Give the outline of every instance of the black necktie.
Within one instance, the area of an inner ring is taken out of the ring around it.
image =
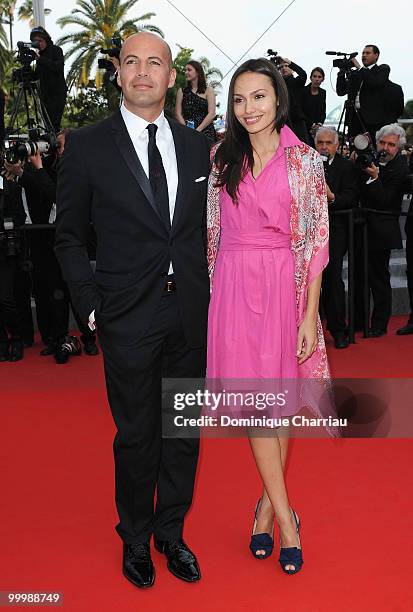
[[[171,227],[170,217],[169,200],[168,188],[165,171],[160,153],[156,143],[156,134],[158,127],[156,124],[149,124],[147,128],[149,135],[148,150],[149,172],[149,177],[156,205],[161,218],[164,222],[167,228]]]

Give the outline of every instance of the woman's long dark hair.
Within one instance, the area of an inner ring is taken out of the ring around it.
[[[200,62],[193,60],[189,60],[186,65],[190,65],[197,71],[198,79],[197,93],[204,94],[206,91],[207,86],[206,81],[205,73],[202,65]],[[192,88],[191,81],[186,81],[186,87],[190,89]]]
[[[248,72],[263,74],[270,79],[277,98],[277,105],[273,131],[279,132],[286,122],[288,117],[288,92],[283,78],[274,64],[263,58],[246,60],[233,74],[229,87],[225,138],[222,144],[218,147],[215,157],[215,161],[219,173],[216,185],[220,187],[226,187],[227,191],[234,203],[237,203],[237,196],[239,185],[247,172],[253,169],[254,162],[253,151],[248,132],[237,119],[234,112],[234,88],[237,78],[241,75]]]

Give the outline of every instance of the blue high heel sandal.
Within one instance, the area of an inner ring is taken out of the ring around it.
[[[270,534],[266,533],[260,533],[255,535],[255,531],[257,523],[257,515],[260,507],[261,501],[261,497],[257,503],[255,510],[253,528],[249,547],[254,557],[254,558],[262,560],[268,558],[272,554],[274,546],[273,538]],[[263,550],[264,554],[257,555],[257,551]]]
[[[296,547],[280,548],[280,554],[279,561],[283,571],[288,574],[295,574],[300,571],[304,562],[302,557],[302,553],[300,537],[299,533],[300,527],[300,522],[298,516],[295,511],[291,508],[292,515],[295,521],[298,540],[300,548]],[[285,569],[289,565],[294,566],[294,569]]]

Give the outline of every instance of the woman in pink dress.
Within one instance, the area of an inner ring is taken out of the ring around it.
[[[224,142],[212,150],[213,165],[209,181],[208,214],[208,253],[212,290],[209,314],[207,370],[208,379],[251,379],[255,380],[313,378],[328,379],[329,375],[322,330],[318,315],[321,274],[328,260],[328,213],[322,164],[316,152],[302,143],[285,124],[288,113],[288,96],[284,81],[273,64],[264,59],[246,61],[234,74],[229,89],[226,136]],[[279,436],[261,436],[250,432],[250,443],[263,484],[263,494],[257,505],[250,548],[255,558],[264,559],[273,552],[274,517],[278,525],[280,536],[280,565],[287,574],[294,574],[300,570],[303,562],[299,533],[299,519],[289,503],[284,477],[288,438]],[[302,407],[298,402],[279,410],[273,416],[282,417],[296,413]]]

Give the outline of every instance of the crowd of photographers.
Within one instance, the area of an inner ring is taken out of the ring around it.
[[[339,211],[355,210],[359,213],[355,227],[355,327],[362,329],[364,321],[363,288],[368,285],[374,305],[370,320],[368,337],[379,337],[386,333],[392,305],[389,265],[391,250],[402,248],[399,218],[404,194],[410,192],[409,173],[413,171],[413,155],[409,160],[405,154],[406,136],[397,121],[403,110],[403,93],[400,86],[389,80],[390,66],[378,64],[379,50],[375,45],[367,45],[362,52],[362,64],[357,63],[356,54],[342,54],[333,64],[339,68],[337,79],[337,94],[347,97],[343,119],[351,141],[345,143],[334,128],[324,125],[326,117],[326,91],[320,87],[326,75],[321,67],[312,69],[308,85],[305,69],[269,50],[270,60],[276,64],[285,80],[290,100],[290,125],[300,139],[316,148],[323,158],[330,215],[330,260],[323,277],[322,306],[327,326],[337,348],[347,348],[349,344],[343,271],[343,262],[348,249],[349,231],[348,217]],[[71,307],[80,332],[80,338],[69,334],[70,297],[53,251],[57,168],[69,130],[59,131],[66,98],[63,54],[43,28],[39,27],[31,31],[31,44],[19,47],[23,66],[16,77],[23,83],[25,78],[39,82],[39,95],[49,121],[50,134],[55,137],[55,147],[49,137],[45,142],[9,144],[0,182],[2,196],[0,202],[0,361],[17,361],[23,358],[25,348],[34,343],[31,297],[35,299],[37,324],[44,345],[40,354],[53,356],[57,363],[66,363],[71,355],[78,355],[83,351],[91,356],[98,353],[95,334]],[[406,248],[407,272],[410,303],[413,312],[413,218],[408,216],[406,224],[407,243]],[[368,276],[363,278],[361,227],[367,222],[368,248]],[[0,89],[0,139],[4,141],[4,96]],[[413,313],[407,325],[397,331],[400,335],[413,334]],[[90,231],[90,259],[94,256],[93,230]],[[30,224],[43,225],[42,229],[29,230]],[[32,73],[29,66],[35,61],[37,66]],[[395,213],[372,213],[370,209]],[[17,230],[22,225],[26,225],[26,231]]]

